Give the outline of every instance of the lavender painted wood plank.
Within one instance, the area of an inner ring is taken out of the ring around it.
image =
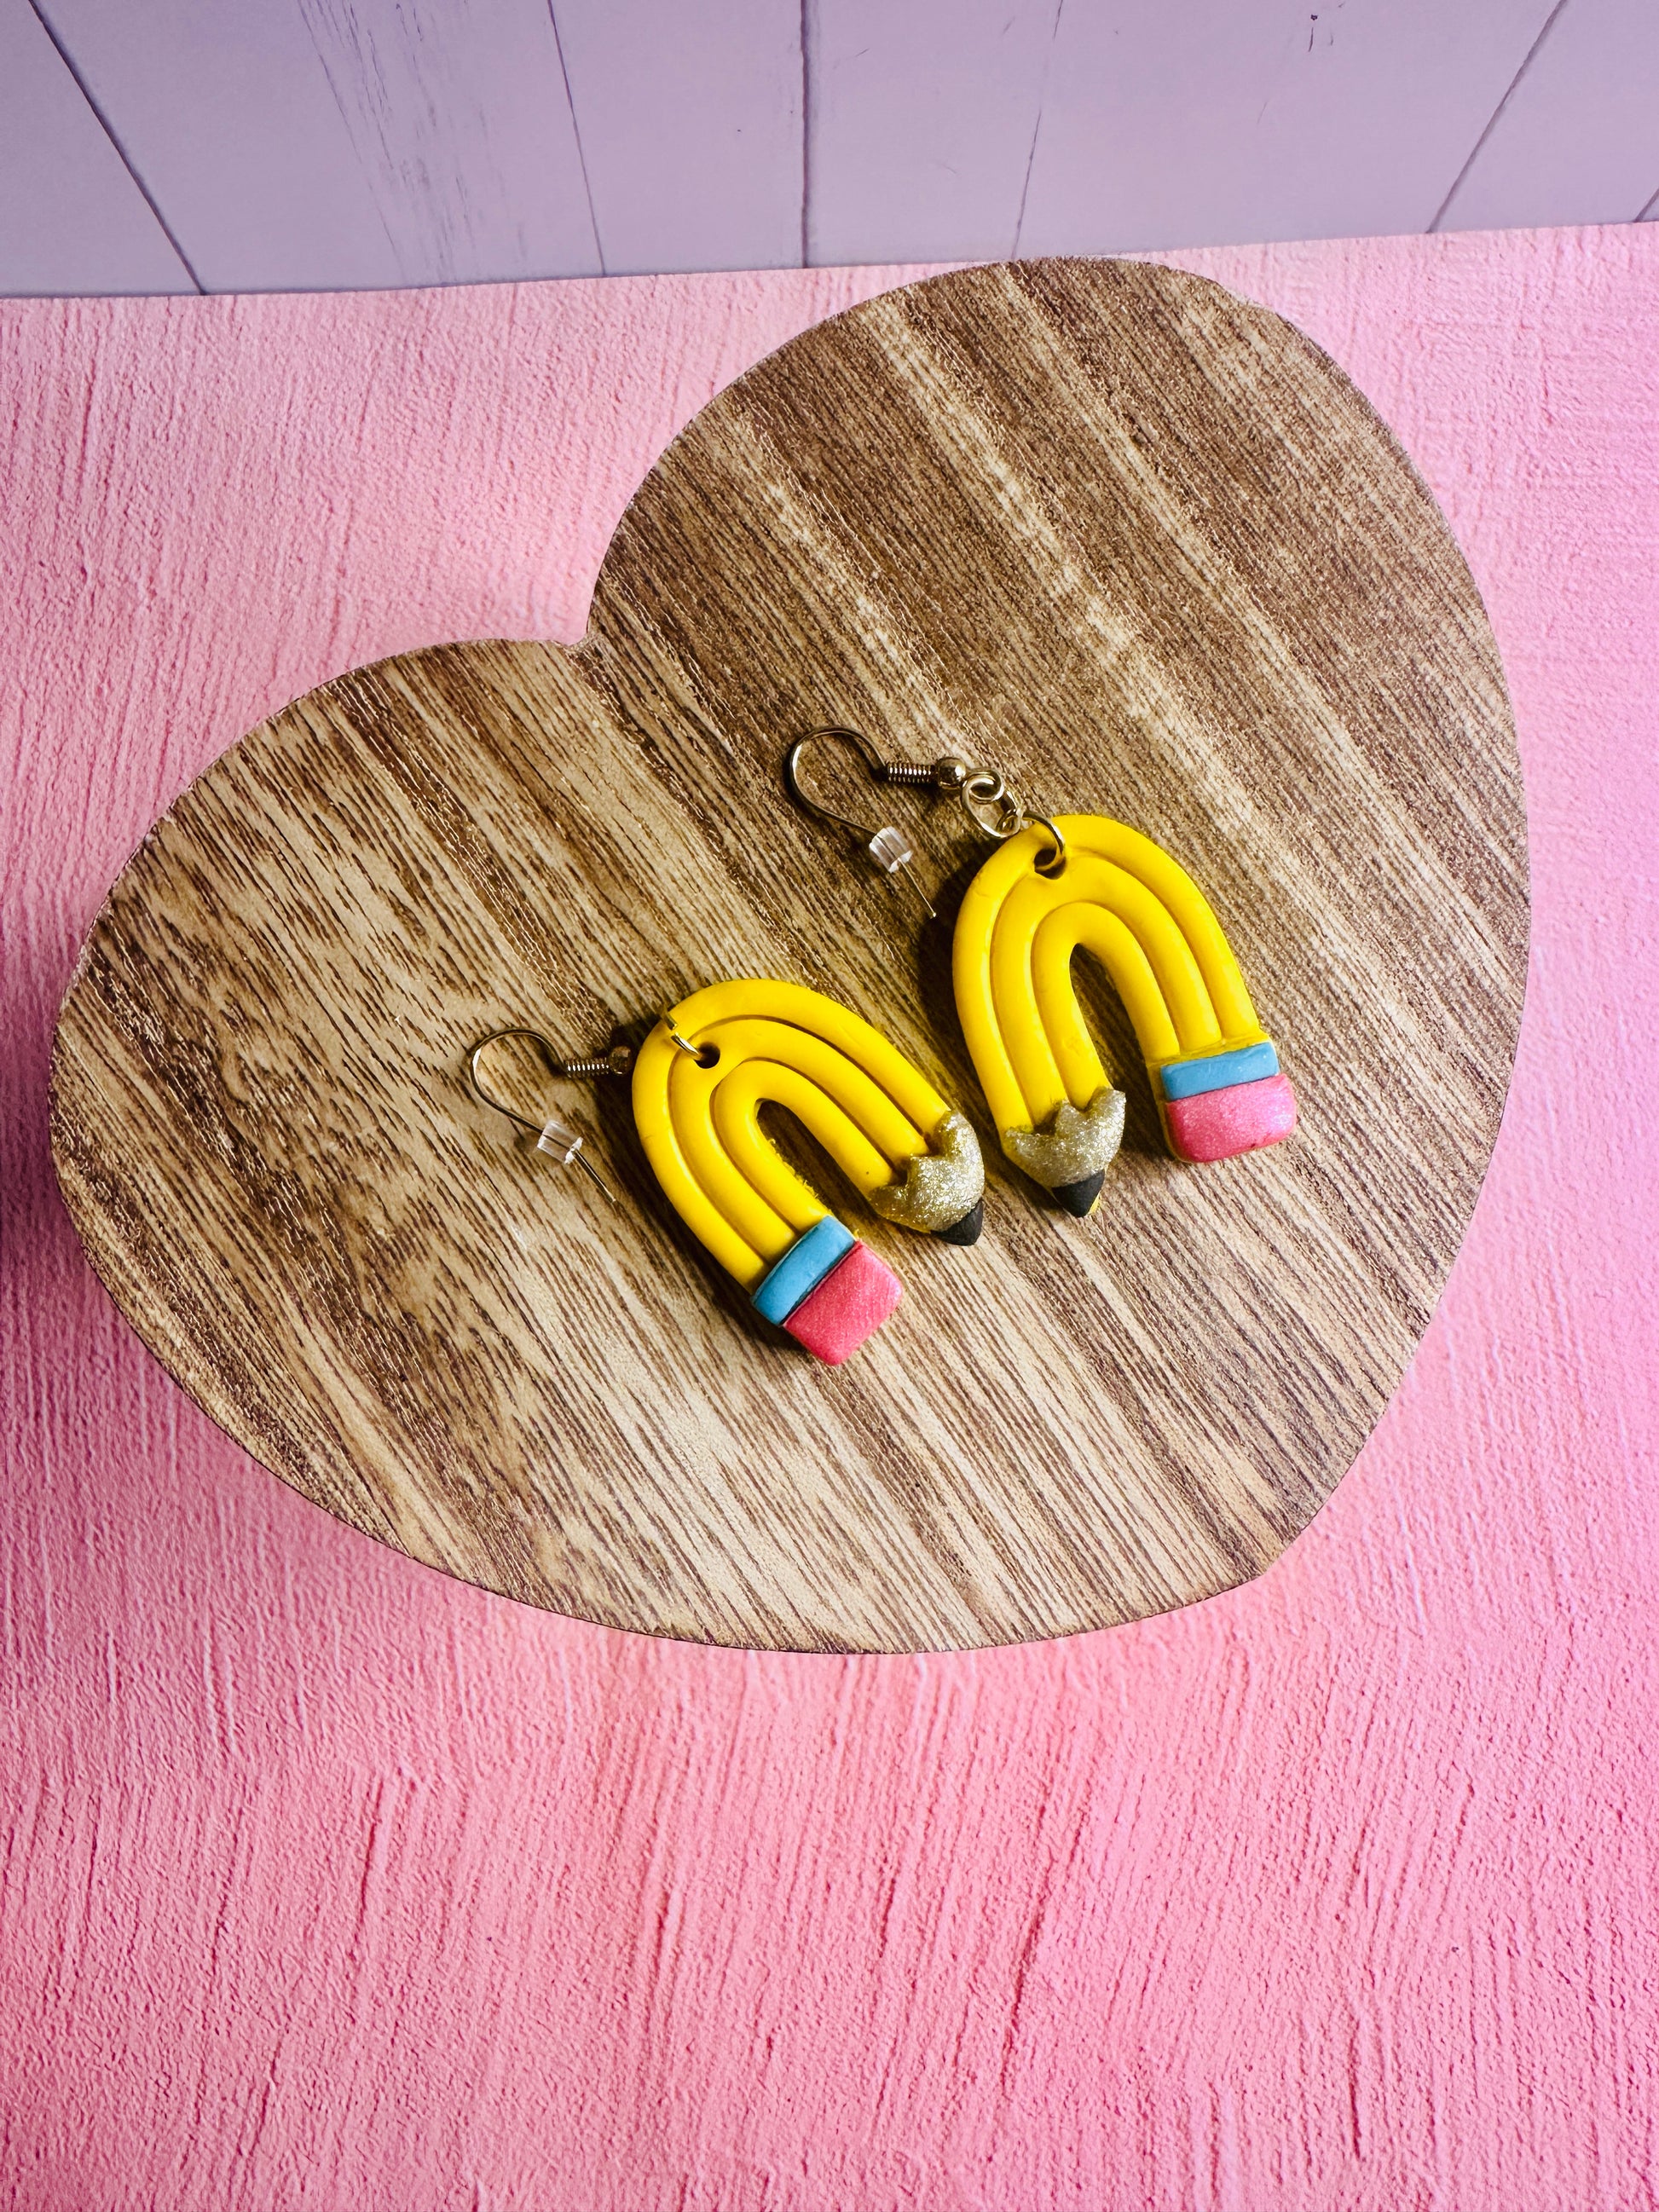
[[[383,221],[402,261],[422,273],[414,281],[446,283],[599,272],[592,213],[557,37],[547,0],[445,0],[439,7],[395,0],[298,0]]]
[[[1193,0],[1181,9],[1075,0],[1061,14],[1018,247],[1027,255],[1153,248],[1200,240],[1213,243],[1420,230],[1426,228],[1547,20],[1551,0],[1475,0],[1453,9],[1438,0],[1395,0],[1385,9],[1346,9],[1344,0]]]
[[[208,290],[359,288],[593,271],[599,264],[556,38],[543,0],[453,0],[442,9],[343,0],[155,0],[140,13],[107,0],[45,0],[51,21]]]
[[[799,0],[724,0],[720,8],[685,6],[683,0],[634,0],[622,11],[611,0],[556,0],[556,19],[592,202],[604,269],[611,273],[799,266],[803,258],[804,206],[802,11]]]
[[[1177,12],[1138,0],[961,0],[946,19],[870,0],[740,0],[701,10],[650,0],[40,0],[43,14],[131,166],[137,186],[52,73],[64,70],[19,0],[4,0],[17,55],[1,95],[0,287],[15,291],[153,290],[178,282],[166,231],[207,289],[345,289],[526,276],[1140,248],[1189,242],[1632,216],[1659,186],[1659,19],[1643,0],[1493,1],[1404,0],[1377,14],[1351,0],[1200,0]]]
[[[19,295],[46,294],[178,294],[197,289],[190,274],[27,0],[0,0],[0,293]]]
[[[1468,229],[1518,225],[1616,222],[1632,219],[1659,195],[1659,11],[1650,0],[1565,0],[1438,216],[1435,228]]]
[[[910,257],[957,259],[994,258],[1012,253],[1059,11],[1058,0],[961,0],[944,25],[927,10],[894,9],[884,0],[814,0],[809,13],[808,261],[826,266]]]
[[[141,14],[106,0],[42,0],[52,25],[210,291],[375,287],[408,281],[358,161],[348,130],[302,15],[295,4],[214,6],[213,0],[155,0]]]

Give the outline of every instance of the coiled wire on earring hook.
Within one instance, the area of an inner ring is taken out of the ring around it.
[[[957,796],[969,820],[981,834],[1002,842],[1033,823],[1048,829],[1054,846],[1035,863],[1039,874],[1055,877],[1064,870],[1066,855],[1065,837],[1051,817],[1030,811],[998,770],[975,766],[960,756],[949,754],[929,764],[888,762],[865,733],[846,725],[822,726],[793,742],[785,757],[784,773],[791,793],[804,808],[869,842],[867,848],[889,873],[914,857],[899,831],[889,825],[871,833],[866,826],[822,802],[803,787],[799,768],[810,747],[822,742],[837,742],[855,750],[874,781]],[[917,887],[932,917],[936,911]]]
[[[537,1148],[566,1165],[575,1163],[591,1179],[607,1199],[614,1202],[613,1194],[585,1153],[585,1136],[553,1115],[540,1122],[533,1121],[487,1089],[480,1073],[480,1058],[490,1046],[517,1037],[534,1043],[556,1076],[570,1079],[596,1078],[602,1075],[627,1076],[633,1057],[625,1047],[618,1047],[605,1056],[562,1060],[541,1033],[522,1025],[509,1025],[488,1035],[471,1048],[467,1057],[468,1081],[479,1101],[538,1137]]]

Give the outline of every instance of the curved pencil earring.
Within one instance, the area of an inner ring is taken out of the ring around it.
[[[1217,1161],[1279,1142],[1297,1127],[1296,1099],[1273,1043],[1259,1023],[1235,956],[1208,902],[1181,866],[1144,835],[1100,814],[1042,815],[1029,809],[999,772],[948,756],[926,767],[885,763],[866,738],[852,740],[878,781],[919,785],[957,796],[973,826],[999,846],[969,884],[954,928],[953,975],[959,1018],[1006,1154],[1070,1213],[1091,1212],[1121,1141],[1126,1099],[1113,1085],[1085,1023],[1070,973],[1075,951],[1091,951],[1115,985],[1136,1032],[1167,1139],[1177,1158],[1196,1163]]]
[[[684,1222],[720,1265],[749,1292],[754,1308],[825,1363],[838,1365],[889,1317],[903,1295],[899,1280],[878,1254],[851,1231],[774,1146],[759,1120],[763,1106],[784,1108],[817,1139],[877,1214],[891,1224],[960,1246],[976,1241],[982,1224],[983,1162],[972,1127],[876,1029],[823,994],[774,979],[746,979],[709,985],[661,1015],[635,1055],[621,1048],[603,1058],[560,1063],[535,1031],[497,1031],[532,1036],[561,1074],[632,1074],[632,1106],[642,1147],[662,1189]],[[562,1158],[582,1160],[580,1137],[561,1121],[549,1121],[538,1141]],[[478,1095],[529,1128],[537,1126],[482,1090]]]
[[[555,1115],[538,1123],[532,1121],[488,1090],[480,1073],[480,1059],[490,1046],[514,1037],[534,1042],[555,1074],[569,1079],[610,1074],[625,1077],[629,1073],[631,1056],[622,1048],[604,1057],[562,1060],[539,1031],[514,1024],[490,1033],[471,1048],[467,1057],[468,1081],[476,1097],[484,1104],[538,1137],[537,1150],[552,1156],[562,1166],[574,1164],[580,1167],[605,1196],[614,1203],[613,1194],[585,1153],[586,1137]]]

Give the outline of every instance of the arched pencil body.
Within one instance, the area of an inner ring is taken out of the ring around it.
[[[902,1287],[883,1261],[838,1220],[765,1135],[758,1115],[769,1102],[791,1111],[884,1218],[956,1243],[972,1243],[980,1231],[983,1164],[971,1127],[872,1025],[823,994],[789,982],[750,978],[713,985],[678,1004],[649,1035],[635,1060],[632,1094],[637,1128],[654,1174],[681,1217],[721,1266],[750,1291],[756,1308],[831,1364],[844,1359],[898,1304]]]
[[[1171,1150],[1188,1161],[1213,1161],[1279,1141],[1296,1127],[1295,1097],[1255,1013],[1237,963],[1210,906],[1189,876],[1149,837],[1103,816],[1079,813],[1054,817],[1066,848],[1062,866],[1048,874],[1037,864],[1054,851],[1048,830],[1034,823],[1005,843],[981,868],[967,891],[955,933],[954,975],[958,1015],[1006,1154],[1075,1213],[1090,1210],[1121,1138],[1124,1099],[1113,1087],[1079,1010],[1070,968],[1079,948],[1097,957],[1119,992],[1136,1032]]]

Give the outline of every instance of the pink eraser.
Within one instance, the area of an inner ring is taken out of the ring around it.
[[[885,1321],[901,1302],[902,1287],[894,1273],[866,1245],[860,1241],[788,1316],[782,1326],[817,1358],[830,1364],[840,1364]]]
[[[1288,1079],[1282,1073],[1170,1102],[1166,1109],[1171,1143],[1178,1156],[1194,1163],[1210,1163],[1270,1146],[1289,1136],[1297,1126],[1295,1097]]]

